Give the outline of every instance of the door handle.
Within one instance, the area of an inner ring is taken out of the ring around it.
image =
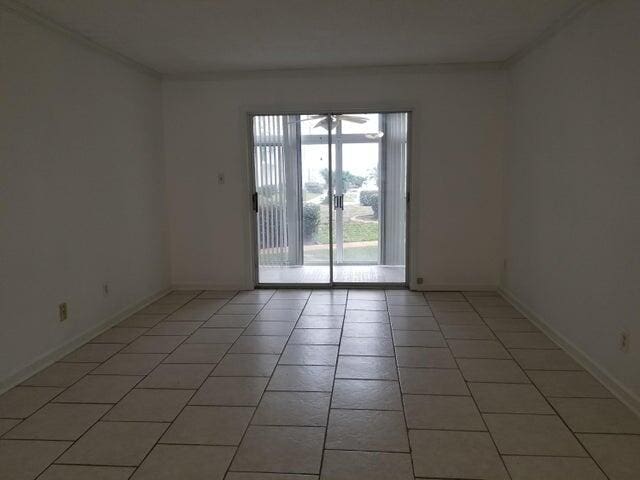
[[[344,195],[342,194],[340,195],[334,195],[334,209],[344,209]]]

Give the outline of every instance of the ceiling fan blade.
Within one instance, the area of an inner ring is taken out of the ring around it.
[[[294,120],[287,123],[290,123],[288,124],[300,123],[308,121],[316,120],[320,118],[326,118],[326,116],[324,115],[312,115],[305,119]]]
[[[342,120],[354,123],[363,124],[369,121],[369,118],[360,116],[350,115],[341,115],[338,117]]]

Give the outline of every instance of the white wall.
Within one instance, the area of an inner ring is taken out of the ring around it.
[[[508,266],[503,282],[505,289],[617,383],[640,404],[640,2],[619,0],[600,3],[516,64],[511,73],[512,142],[508,158],[506,227]],[[618,333],[626,329],[631,335],[630,351],[625,354],[617,349]]]
[[[28,366],[122,311],[169,286],[164,174],[162,152],[160,82],[60,34],[0,9],[0,273],[0,387],[18,379]],[[69,320],[58,322],[58,303],[68,301]],[[103,297],[102,283],[110,284],[111,294]]]
[[[424,276],[424,287],[497,286],[502,260],[502,171],[506,81],[505,73],[498,70],[458,70],[448,72],[387,72],[381,71],[337,73],[283,73],[200,81],[169,81],[164,84],[165,141],[171,233],[172,281],[179,285],[208,285],[222,287],[252,287],[249,232],[248,154],[247,111],[304,111],[358,108],[413,108],[413,172],[412,213],[413,277]],[[227,184],[217,185],[217,172],[225,173]]]

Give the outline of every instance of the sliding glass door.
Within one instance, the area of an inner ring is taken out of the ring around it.
[[[334,113],[330,114],[257,115],[252,118],[253,168],[255,187],[253,203],[256,220],[257,272],[258,283],[264,285],[405,284],[407,152],[408,113]]]

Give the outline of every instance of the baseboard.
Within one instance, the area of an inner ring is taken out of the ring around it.
[[[185,283],[176,283],[172,285],[171,290],[217,290],[221,291],[238,290],[251,290],[255,287],[233,283],[229,284],[214,284],[210,283],[190,282]]]
[[[497,291],[497,285],[473,284],[422,284],[420,285],[411,283],[411,289],[418,291]]]
[[[611,393],[640,417],[640,399],[637,395],[622,384],[604,368],[592,359],[581,349],[570,340],[556,330],[531,308],[524,303],[512,292],[500,286],[499,291],[518,310],[565,351],[588,372],[607,388]]]
[[[18,384],[67,355],[99,334],[115,325],[129,316],[165,295],[172,289],[165,288],[137,302],[133,305],[124,309],[97,325],[72,338],[64,344],[49,351],[36,358],[32,363],[16,371],[4,379],[0,380],[0,394]]]

